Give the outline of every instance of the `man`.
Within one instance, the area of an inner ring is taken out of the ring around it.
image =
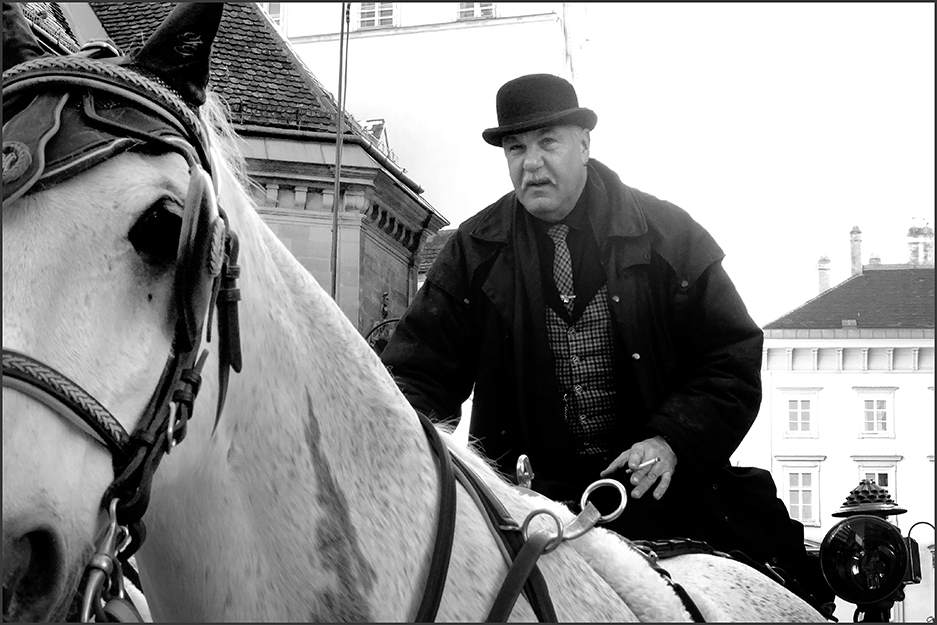
[[[740,550],[760,563],[769,562],[804,576],[803,527],[790,520],[767,474],[733,473],[727,463],[755,419],[761,399],[760,372],[763,337],[722,266],[723,253],[711,236],[680,208],[622,184],[617,174],[588,155],[596,113],[580,106],[572,85],[559,77],[537,73],[509,81],[496,94],[498,126],[482,132],[485,142],[503,149],[514,190],[463,223],[440,252],[418,294],[398,324],[381,358],[414,408],[438,420],[452,417],[474,388],[470,434],[506,476],[512,476],[520,453],[530,456],[535,475],[532,488],[558,501],[577,502],[586,486],[600,477],[613,477],[632,487],[625,512],[611,528],[632,539],[694,538],[723,551]],[[759,502],[763,503],[757,531],[729,517]],[[771,532],[770,544],[760,544],[765,532]]]

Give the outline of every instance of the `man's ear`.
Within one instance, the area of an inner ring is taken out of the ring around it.
[[[588,163],[591,143],[591,132],[589,129],[583,128],[581,132],[580,140],[582,148],[581,154],[582,156],[582,161],[584,165]]]

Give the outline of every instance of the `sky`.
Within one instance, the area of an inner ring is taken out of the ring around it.
[[[856,225],[862,232],[862,263],[875,253],[884,264],[908,262],[907,230],[913,225],[934,225],[935,151],[935,37],[933,4],[786,4],[641,4],[589,3],[580,32],[585,41],[575,55],[574,80],[581,105],[595,110],[599,121],[592,135],[591,155],[617,171],[626,184],[683,207],[714,236],[727,255],[724,264],[758,325],[766,325],[819,294],[817,263],[822,254],[830,259],[833,286],[850,277],[850,232]],[[448,215],[454,226],[468,216]]]

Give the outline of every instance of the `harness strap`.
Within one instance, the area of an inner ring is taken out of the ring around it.
[[[437,614],[445,586],[454,537],[456,514],[456,487],[450,453],[432,422],[425,416],[418,412],[418,416],[440,465],[440,494],[438,510],[438,523],[436,541],[430,564],[422,600],[414,619],[416,623],[434,622]]]
[[[488,514],[494,526],[502,530],[497,534],[516,563],[525,544],[521,529],[488,487],[458,456],[453,454],[452,459],[456,470],[462,474],[462,478],[470,483],[473,489],[480,494],[480,499],[484,506],[483,510]],[[557,622],[555,611],[546,581],[538,567],[534,564],[522,580],[524,594],[540,622]],[[515,601],[521,589],[517,587],[513,592]],[[501,620],[506,620],[508,614]]]
[[[536,567],[536,562],[543,553],[547,546],[556,539],[544,531],[539,531],[532,536],[528,537],[517,554],[487,617],[486,622],[506,623],[510,615],[522,588],[526,585],[531,574]],[[554,614],[550,622],[558,622]],[[538,614],[538,619],[542,622],[547,622]]]
[[[673,580],[669,572],[658,563],[659,557],[667,558],[694,553],[702,553],[710,555],[728,556],[714,549],[705,542],[679,538],[670,540],[652,541],[643,540],[633,541],[619,535],[622,540],[645,558],[651,568],[661,576],[681,601],[694,622],[707,622],[701,612],[686,590],[678,583]],[[664,556],[660,556],[652,546],[667,549]]]
[[[241,299],[240,290],[237,286],[237,279],[240,275],[240,266],[238,265],[239,243],[237,235],[228,226],[225,244],[225,262],[219,279],[214,280],[212,300],[216,305],[209,304],[207,325],[208,331],[207,341],[211,340],[212,315],[217,305],[218,312],[219,354],[219,393],[215,421],[212,432],[216,429],[222,413],[227,390],[230,370],[240,373],[242,366],[242,357],[239,335],[240,331],[237,302]],[[221,216],[227,226],[227,217],[221,210]]]
[[[707,622],[698,607],[683,587],[679,583],[675,582],[667,575],[665,578],[671,586],[680,599],[693,620],[693,622],[702,623]]]
[[[120,555],[123,562],[133,555],[145,539],[146,532],[143,517],[148,506],[153,477],[164,455],[168,452],[170,435],[174,444],[180,442],[185,436],[186,428],[200,384],[200,374],[208,353],[203,351],[196,361],[196,352],[191,352],[174,357],[170,357],[150,404],[144,412],[144,416],[131,438],[135,446],[133,455],[111,483],[104,495],[105,502],[115,497],[121,499],[117,511],[119,522],[130,529],[132,539],[130,544]],[[168,412],[172,410],[172,403],[162,401],[169,392],[177,407],[178,427],[170,434]]]

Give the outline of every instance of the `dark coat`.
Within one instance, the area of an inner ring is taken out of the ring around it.
[[[624,185],[613,171],[592,159],[587,178],[607,193],[609,210],[596,212],[597,201],[589,204],[590,216],[607,278],[609,304],[635,387],[630,399],[631,442],[623,440],[621,451],[655,431],[665,436],[677,455],[679,472],[708,472],[725,465],[753,423],[761,400],[760,373],[763,337],[721,265],[724,254],[711,236],[682,209]],[[470,433],[507,476],[513,476],[518,453],[529,454],[536,474],[546,480],[564,479],[574,462],[546,336],[536,246],[524,227],[526,213],[511,192],[462,224],[440,252],[424,284],[398,324],[382,357],[401,389],[417,410],[443,418],[456,415],[475,385]]]
[[[626,512],[610,527],[631,538],[690,537],[725,551],[740,549],[760,562],[777,561],[803,579],[809,579],[802,525],[790,519],[768,471],[730,467],[728,461],[752,425],[760,406],[763,333],[752,319],[721,264],[724,254],[712,237],[681,208],[623,184],[616,173],[590,159],[587,184],[608,201],[586,204],[604,270],[617,345],[627,364],[619,377],[628,405],[620,451],[654,434],[664,435],[678,457],[671,488],[659,502],[647,494],[639,500],[629,499]],[[565,424],[547,336],[538,254],[527,214],[512,191],[462,224],[440,252],[418,294],[396,327],[381,358],[414,408],[441,421],[456,416],[475,385],[470,434],[507,477],[513,479],[518,454],[529,454],[535,475],[532,487],[556,500],[576,500],[612,458],[599,458],[591,464],[575,456]],[[627,475],[613,475],[626,484]]]

